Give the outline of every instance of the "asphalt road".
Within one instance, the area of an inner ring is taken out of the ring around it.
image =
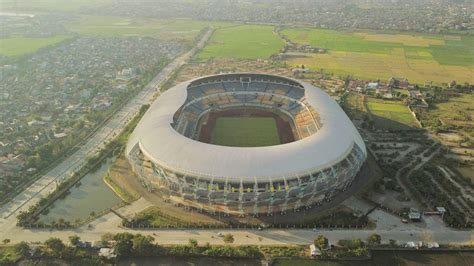
[[[20,211],[24,211],[44,197],[56,189],[57,183],[65,179],[70,178],[73,173],[85,165],[88,157],[95,154],[104,147],[105,143],[110,141],[123,130],[124,126],[137,114],[141,106],[150,102],[152,98],[159,90],[160,86],[173,72],[186,63],[192,55],[202,47],[212,34],[212,30],[208,30],[194,47],[186,53],[176,58],[163,69],[157,75],[142,91],[133,98],[119,110],[100,128],[96,132],[88,141],[75,152],[46,174],[40,178],[23,192],[6,204],[0,208],[0,236],[5,233],[15,229],[16,217]]]

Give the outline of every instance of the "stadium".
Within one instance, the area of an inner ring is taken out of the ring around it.
[[[150,191],[157,191],[173,202],[197,209],[238,215],[283,212],[324,203],[351,185],[367,156],[364,142],[355,127],[337,103],[322,90],[304,82],[278,76],[260,74],[240,73],[207,76],[181,83],[163,93],[150,107],[130,137],[125,152],[128,160],[141,183]]]

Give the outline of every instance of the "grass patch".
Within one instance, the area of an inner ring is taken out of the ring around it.
[[[127,189],[123,188],[117,184],[109,174],[107,174],[104,178],[104,182],[109,186],[110,186],[114,193],[115,193],[124,201],[128,203],[130,203],[136,200],[141,196],[136,193],[130,192]]]
[[[263,59],[268,58],[273,54],[278,53],[280,49],[284,46],[284,42],[277,37],[273,32],[273,27],[269,26],[241,25],[243,26],[239,26],[222,28],[215,31],[208,44],[197,56],[197,60],[207,60],[213,58],[225,58],[248,59]]]
[[[14,265],[21,257],[20,255],[16,253],[13,246],[2,246],[4,247],[0,247],[0,265]],[[4,263],[6,264],[1,264]]]
[[[322,54],[311,54],[303,58],[292,58],[287,61],[292,65],[304,65],[316,70],[324,69],[338,75],[350,75],[364,79],[387,79],[393,76],[400,76],[408,78],[412,83],[423,83],[428,80],[440,83],[450,82],[452,79],[460,82],[474,82],[474,77],[472,73],[474,69],[474,49],[472,45],[474,38],[470,36],[455,36],[458,38],[447,38],[441,35],[418,34],[414,35],[400,34],[381,34],[362,32],[352,33],[329,30],[302,28],[283,29],[282,33],[294,42],[329,49],[328,53]]]
[[[35,38],[17,37],[2,39],[0,39],[0,55],[9,56],[19,56],[36,52],[37,51],[42,48],[59,43],[69,38],[68,36],[64,36],[60,35],[62,36],[57,36],[45,38]]]
[[[134,216],[132,220],[130,220],[130,224],[140,225],[150,227],[182,227],[197,226],[201,226],[206,223],[197,223],[192,221],[188,221],[166,214],[160,210],[159,206],[153,206],[148,208]]]
[[[378,127],[388,129],[406,129],[406,127],[418,127],[415,119],[409,110],[407,106],[400,102],[394,101],[387,101],[379,99],[371,98],[367,98],[368,100],[367,104],[369,111],[372,115],[374,120]]]
[[[280,140],[276,123],[274,118],[258,117],[221,117],[217,119],[213,132],[212,139],[213,144],[238,147],[252,147],[276,145],[280,144]]]
[[[270,255],[272,257],[303,257],[308,255],[309,251],[307,246],[287,246],[283,247],[277,246],[263,246],[259,248],[262,253]]]

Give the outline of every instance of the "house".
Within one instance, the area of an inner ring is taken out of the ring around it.
[[[310,252],[311,256],[315,257],[317,256],[321,256],[322,254],[321,250],[313,244],[311,244],[310,247]]]
[[[445,207],[436,207],[436,211],[437,211],[440,216],[441,214],[441,217],[442,219],[446,211]]]
[[[413,208],[410,208],[410,210],[408,214],[408,217],[411,221],[416,222],[420,222],[421,220],[421,213],[417,210]]]
[[[436,242],[429,242],[426,244],[427,248],[439,248],[439,244]]]
[[[115,258],[116,258],[117,255],[114,253],[114,249],[112,248],[100,248],[98,254],[99,257],[104,257],[108,259]]]
[[[119,71],[116,76],[116,79],[120,81],[129,81],[134,78],[135,78],[135,70],[134,72],[133,68],[126,68],[124,69],[121,70],[123,71]]]
[[[67,134],[63,132],[59,133],[56,133],[54,134],[54,138],[59,139],[59,138],[63,138],[67,136]]]
[[[377,82],[371,82],[367,84],[366,89],[369,90],[377,90],[379,87],[379,83]]]
[[[365,90],[364,89],[360,87],[356,87],[355,90],[357,93],[364,93]]]
[[[408,80],[404,78],[392,77],[389,80],[389,86],[392,88],[399,88],[408,89],[409,84]]]

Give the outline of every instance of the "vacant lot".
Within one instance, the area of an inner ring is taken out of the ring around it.
[[[360,94],[351,93],[346,96],[344,103],[345,108],[346,106],[346,111],[349,112],[349,116],[354,119],[363,119],[367,112],[366,107],[366,105],[364,101],[364,96]]]
[[[452,80],[474,82],[474,50],[471,45],[474,41],[472,36],[413,35],[401,34],[381,34],[362,32],[353,33],[330,30],[297,28],[282,30],[282,34],[299,44],[309,44],[313,46],[328,49],[326,54],[310,54],[306,57],[289,59],[288,63],[295,65],[304,64],[309,67],[318,70],[322,68],[327,72],[342,75],[352,75],[360,78],[375,79],[387,79],[393,76],[400,76],[408,78],[410,82],[421,83],[428,81],[433,81],[438,83],[447,82]]]
[[[400,102],[394,101],[386,101],[379,99],[372,98],[368,98],[367,105],[368,109],[377,126],[381,128],[388,129],[401,129],[417,127],[417,124],[415,119],[409,110],[407,106]]]
[[[68,38],[70,38],[66,36],[53,36],[55,37],[41,38],[32,38],[16,37],[12,38],[0,39],[0,55],[9,56],[20,56],[26,54],[33,53],[44,47],[62,42]]]
[[[243,26],[228,27],[219,29],[218,28],[211,38],[208,44],[197,56],[198,59],[203,60],[207,60],[213,58],[225,58],[248,59],[265,59],[278,52],[284,45],[283,41],[278,38],[273,32],[273,27],[267,26],[241,25]]]
[[[212,143],[219,145],[241,147],[250,147],[267,146],[280,144],[280,140],[276,123],[274,118],[258,117],[221,117],[217,119],[212,136]]]
[[[419,112],[419,115],[424,125],[429,126],[438,126],[455,127],[474,137],[474,99],[474,95],[470,94],[461,94],[458,96],[450,97],[448,101],[446,102],[436,104],[427,111]]]

